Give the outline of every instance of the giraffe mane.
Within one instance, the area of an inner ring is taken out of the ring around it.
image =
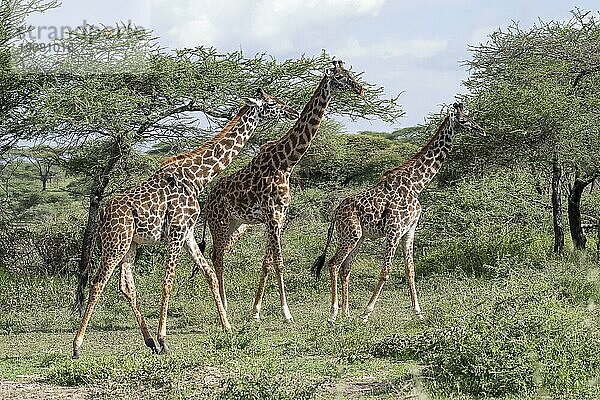
[[[162,163],[159,168],[161,168],[192,156],[194,156],[206,150],[210,147],[214,145],[233,129],[233,128],[239,121],[242,116],[246,113],[249,108],[246,104],[240,110],[237,115],[232,118],[222,130],[209,141],[204,144],[200,147],[196,149],[186,152],[178,154],[167,159]]]
[[[445,118],[435,131],[435,133],[423,147],[415,154],[401,165],[397,167],[392,168],[384,172],[380,177],[380,181],[386,178],[388,175],[405,170],[411,166],[415,164],[415,162],[423,156],[437,139],[439,135],[443,130],[449,121],[450,117],[448,114]]]

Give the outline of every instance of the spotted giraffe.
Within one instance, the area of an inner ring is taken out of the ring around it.
[[[88,303],[79,329],[73,341],[73,358],[78,358],[86,329],[100,294],[116,266],[121,264],[120,288],[129,302],[141,331],[146,345],[155,353],[168,353],[166,339],[166,319],[169,298],[175,275],[176,264],[181,251],[185,247],[197,267],[202,269],[212,291],[223,329],[230,330],[230,325],[219,294],[216,276],[202,255],[194,237],[194,229],[200,208],[197,198],[211,180],[230,163],[243,147],[261,120],[285,118],[294,119],[298,117],[297,111],[268,95],[262,89],[258,89],[258,99],[247,99],[246,103],[224,129],[205,145],[195,150],[175,156],[165,161],[151,177],[136,187],[109,200],[104,208],[98,228],[102,246],[101,266],[91,283]],[[167,242],[167,256],[158,329],[158,346],[150,335],[137,303],[133,272],[136,250],[139,245],[156,244],[162,241]],[[87,270],[78,284],[82,293],[87,280]]]
[[[294,126],[279,140],[268,142],[262,146],[259,152],[245,168],[218,181],[207,199],[205,222],[209,226],[213,241],[212,259],[219,283],[220,297],[227,308],[223,275],[223,259],[226,252],[232,247],[248,225],[262,223],[266,225],[267,237],[267,247],[262,266],[262,272],[254,302],[253,310],[254,318],[259,320],[266,281],[270,269],[274,266],[276,272],[279,291],[281,311],[286,322],[293,321],[287,302],[283,278],[284,268],[281,247],[281,234],[287,210],[291,200],[289,181],[292,170],[306,152],[315,136],[329,102],[336,91],[345,91],[349,90],[362,95],[363,89],[349,71],[345,69],[341,61],[334,61],[332,68],[328,69]]]
[[[327,240],[323,253],[315,262],[312,269],[313,274],[318,278],[325,261],[326,254],[335,226],[338,245],[336,253],[329,262],[331,293],[330,324],[334,324],[338,311],[337,280],[341,268],[342,300],[342,308],[345,315],[349,316],[348,292],[350,271],[353,257],[363,240],[384,237],[386,242],[383,264],[378,282],[362,316],[365,321],[370,317],[384,284],[388,280],[397,247],[402,240],[405,260],[405,269],[413,311],[421,318],[421,311],[417,297],[413,256],[413,243],[415,230],[421,214],[421,208],[417,196],[438,172],[450,149],[455,130],[460,129],[472,130],[485,137],[484,130],[472,120],[461,103],[455,103],[428,143],[416,154],[402,165],[384,172],[378,182],[372,187],[349,197],[343,200],[334,212],[333,218],[328,229]]]

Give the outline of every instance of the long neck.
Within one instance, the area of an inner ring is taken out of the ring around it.
[[[311,98],[305,106],[294,126],[280,139],[273,144],[270,148],[277,165],[284,169],[291,169],[296,165],[307,151],[312,141],[316,135],[324,115],[326,109],[331,99],[332,92],[330,80],[326,75],[321,81]]]
[[[183,173],[179,174],[199,192],[219,173],[228,166],[241,150],[255,130],[259,122],[259,109],[255,107],[251,108],[244,106],[240,111],[228,124],[223,130],[210,141],[198,149],[173,157],[163,163],[160,170],[179,171]]]
[[[434,177],[439,171],[451,148],[454,131],[450,121],[450,117],[446,117],[437,129],[434,135],[422,149],[400,167],[389,172],[396,175],[397,180],[401,174],[404,177],[408,177],[410,184],[412,190],[417,193],[421,192],[424,188]]]

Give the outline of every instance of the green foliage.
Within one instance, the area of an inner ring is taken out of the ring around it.
[[[498,268],[502,259],[509,259],[521,261],[526,260],[533,265],[543,262],[548,256],[548,231],[544,232],[546,216],[546,197],[535,194],[533,178],[527,173],[522,171],[501,170],[479,178],[467,178],[451,186],[433,188],[424,192],[420,199],[424,210],[415,241],[416,248],[422,250],[416,252],[418,268],[424,272],[451,270],[477,276],[484,275],[494,275],[507,273]]]
[[[297,168],[296,177],[301,185],[330,184],[344,185],[371,183],[376,181],[383,171],[401,164],[419,149],[417,146],[403,141],[393,140],[377,134],[339,134],[340,128],[334,126],[328,131],[322,132],[313,143],[305,157]]]
[[[317,390],[320,383],[312,381],[302,376],[297,376],[286,374],[273,374],[269,372],[261,370],[254,374],[248,374],[241,376],[230,378],[226,381],[224,390],[216,397],[220,400],[293,400],[307,400],[317,398]]]
[[[600,37],[600,24],[595,12],[586,12],[577,9],[571,12],[571,18],[565,21],[541,21],[529,29],[522,29],[516,21],[506,29],[497,31],[490,35],[489,42],[472,48],[473,59],[468,62],[472,73],[466,84],[471,93],[468,100],[482,125],[491,136],[479,146],[466,140],[452,157],[462,162],[465,169],[474,169],[482,159],[489,165],[530,164],[537,169],[548,169],[549,159],[556,153],[566,169],[591,176],[598,175],[598,140],[600,132],[597,128],[598,112],[598,83],[600,76],[598,68],[598,52],[594,50]]]
[[[480,297],[480,302],[473,306],[454,304],[454,314],[441,323],[432,323],[425,329],[412,334],[392,334],[373,347],[373,354],[403,360],[414,360],[424,366],[421,374],[433,382],[432,387],[444,393],[464,393],[478,397],[501,396],[515,394],[531,396],[544,393],[561,398],[593,398],[600,393],[600,387],[595,383],[600,375],[600,347],[598,339],[597,311],[593,308],[577,309],[570,307],[573,295],[577,295],[582,286],[592,291],[596,285],[584,274],[572,273],[570,286],[557,285],[554,274],[559,273],[553,267],[545,273],[528,272],[520,266],[519,273],[508,280],[504,289],[495,289],[483,294],[471,291],[471,295]],[[570,267],[574,269],[580,265],[575,264]]]

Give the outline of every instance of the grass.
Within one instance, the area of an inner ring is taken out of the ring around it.
[[[319,253],[320,243],[311,233],[326,229],[325,224],[301,227],[293,223],[286,232],[286,249],[288,296],[295,323],[288,326],[281,321],[276,284],[270,279],[261,323],[252,322],[250,311],[262,258],[263,232],[259,227],[245,236],[229,257],[226,274],[230,319],[235,331],[229,336],[220,330],[211,296],[202,277],[189,282],[190,262],[185,257],[180,264],[168,321],[168,338],[172,353],[166,356],[152,356],[144,345],[126,301],[119,292],[115,273],[103,294],[83,346],[83,359],[75,361],[70,360],[71,342],[80,319],[69,314],[75,279],[0,275],[0,379],[17,379],[24,376],[34,376],[56,385],[110,388],[111,393],[135,393],[140,397],[241,399],[246,398],[285,399],[318,399],[358,398],[389,399],[426,393],[433,398],[534,398],[545,390],[561,396],[560,385],[570,385],[584,398],[586,393],[597,393],[598,358],[584,348],[598,336],[598,268],[584,259],[555,261],[533,268],[517,260],[506,257],[493,277],[424,271],[417,284],[426,322],[419,322],[412,313],[403,275],[402,261],[397,259],[396,268],[368,324],[358,318],[376,282],[380,257],[369,252],[379,247],[375,242],[356,259],[352,272],[350,299],[353,317],[340,319],[333,329],[326,324],[329,298],[328,281],[314,283],[307,272],[313,256]],[[156,327],[162,270],[159,265],[136,277],[141,307],[151,327]],[[539,326],[541,322],[555,322],[546,333],[558,339],[534,342],[529,336],[513,347],[496,351],[494,346],[501,343],[505,330]],[[515,385],[495,384],[493,368],[513,359],[521,368],[507,369],[503,375]],[[535,345],[551,344],[550,350],[535,359],[514,357],[514,353]],[[544,385],[528,368],[530,362],[545,362]],[[576,366],[576,376],[569,378],[567,364]],[[513,305],[498,312],[494,307],[509,303]],[[472,365],[472,370],[460,370],[461,365]],[[584,339],[581,345],[573,346],[571,341]],[[575,356],[568,357],[568,349],[575,350]],[[592,333],[582,337],[585,328]],[[478,386],[495,390],[477,390]],[[556,381],[547,380],[552,373]]]
[[[203,279],[188,280],[191,267],[189,260],[183,256],[171,302],[168,323],[168,338],[172,353],[166,357],[152,356],[144,345],[128,305],[118,290],[117,273],[112,277],[101,298],[83,346],[84,359],[74,362],[70,360],[71,342],[80,320],[69,313],[76,279],[4,275],[0,278],[0,328],[0,379],[15,379],[20,376],[38,376],[56,385],[103,385],[108,382],[121,387],[135,387],[138,392],[157,387],[164,396],[193,397],[200,393],[210,397],[216,389],[223,398],[240,398],[264,385],[265,398],[312,398],[316,395],[336,398],[336,393],[368,393],[372,388],[376,398],[385,398],[395,390],[394,382],[411,374],[404,363],[377,359],[369,354],[369,347],[399,326],[415,325],[402,278],[398,277],[391,281],[378,310],[367,325],[355,318],[343,320],[333,329],[326,324],[329,297],[326,282],[314,283],[308,272],[311,257],[318,253],[319,241],[312,240],[293,225],[288,231],[286,251],[288,271],[286,278],[289,302],[296,323],[285,325],[280,314],[276,283],[270,279],[265,298],[261,323],[252,322],[250,311],[258,279],[263,245],[263,231],[259,228],[247,234],[230,256],[226,276],[230,318],[235,330],[230,337],[220,330],[212,298]],[[162,271],[159,265],[147,273],[136,275],[140,306],[150,326],[156,328]],[[379,265],[365,257],[357,261],[357,281],[368,272],[370,285],[353,287],[351,300],[355,314],[359,314],[374,285]],[[212,378],[205,384],[207,370]]]

